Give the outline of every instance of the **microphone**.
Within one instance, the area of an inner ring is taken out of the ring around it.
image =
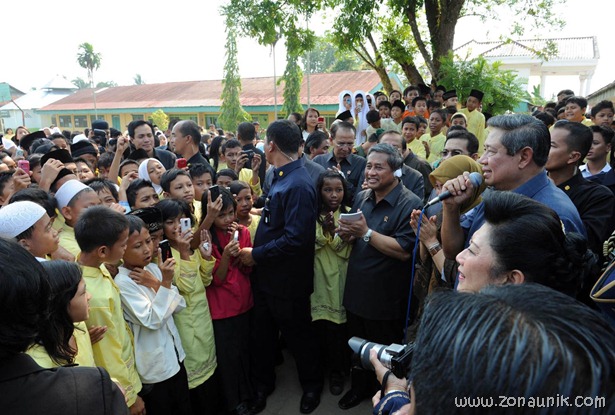
[[[424,209],[442,201],[452,196],[452,194],[448,191],[444,191],[439,195],[431,200],[425,205]],[[476,172],[472,172],[469,176],[469,180],[474,187],[479,187],[483,181],[483,177],[480,173]]]

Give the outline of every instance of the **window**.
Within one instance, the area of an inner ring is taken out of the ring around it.
[[[121,125],[120,116],[118,115],[112,115],[112,127],[116,129],[121,131],[122,130]]]
[[[144,118],[143,114],[132,114],[132,120],[135,121],[140,120],[144,120]]]
[[[51,116],[51,125],[57,125],[57,118],[54,114],[54,116]]]
[[[74,118],[75,128],[79,129],[83,129],[88,127],[87,118],[87,116],[74,116]]]
[[[59,125],[61,128],[65,128],[72,129],[73,127],[72,121],[72,117],[70,116],[59,116]]]

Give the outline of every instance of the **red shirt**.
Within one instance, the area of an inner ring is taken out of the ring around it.
[[[206,288],[206,293],[209,305],[211,316],[213,320],[222,319],[236,316],[244,313],[253,307],[253,301],[250,280],[251,267],[244,267],[241,263],[238,258],[231,257],[229,264],[226,280],[221,280],[216,277],[216,272],[219,267],[223,249],[229,242],[233,235],[215,228],[214,231],[222,249],[220,251],[214,242],[211,255],[216,259],[216,263],[213,269],[213,279],[211,285]],[[252,246],[249,230],[243,226],[239,226],[239,244],[241,248]]]

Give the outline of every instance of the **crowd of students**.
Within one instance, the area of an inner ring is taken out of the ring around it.
[[[341,91],[337,120],[328,126],[315,108],[288,117],[303,139],[296,155],[311,178],[317,201],[313,263],[313,290],[309,302],[319,364],[327,370],[331,394],[340,396],[352,367],[347,340],[352,335],[375,335],[371,340],[412,338],[428,296],[441,289],[479,292],[485,285],[535,282],[551,287],[596,308],[590,294],[606,256],[601,247],[615,229],[615,180],[613,176],[613,104],[606,100],[591,108],[591,117],[586,119],[587,101],[566,91],[542,111],[507,124],[507,116],[490,117],[480,111],[483,92],[473,89],[460,109],[456,91],[420,85],[387,94]],[[49,318],[25,351],[44,369],[73,364],[104,367],[121,390],[131,414],[254,414],[264,409],[254,385],[252,342],[258,329],[253,323],[253,266],[239,259],[243,249],[252,247],[261,221],[269,221],[267,207],[272,183],[285,172],[268,165],[269,139],[261,140],[253,123],[241,123],[236,132],[204,131],[193,121],[174,122],[165,133],[144,120],[130,122],[125,136],[100,119],[89,131],[70,133],[52,128],[31,133],[19,126],[14,136],[4,136],[0,162],[0,236],[15,240],[40,262],[50,282]],[[502,210],[513,205],[511,216],[528,209],[546,227],[533,229],[535,246],[511,238],[530,222],[510,228],[511,239],[495,238],[494,229],[505,232]],[[374,379],[359,380],[358,367],[352,370],[351,387],[338,404],[343,410],[357,405],[374,390]],[[390,314],[383,307],[381,319],[358,303],[366,295],[395,303],[394,324],[383,324]],[[504,261],[507,244],[518,243],[513,256],[541,256],[523,266]],[[405,312],[411,280],[415,288],[410,319],[416,326],[404,334]],[[522,200],[503,201],[497,194],[513,191],[543,202],[528,205]],[[422,212],[421,206],[447,189],[455,196]],[[484,181],[476,189],[467,181],[469,172],[484,173]],[[415,238],[420,241],[415,276],[410,273]],[[318,406],[318,396],[299,409],[307,414]],[[535,196],[549,185],[549,198],[560,198],[557,203]],[[343,217],[356,211],[360,220]],[[547,172],[551,180],[536,184]],[[552,234],[548,244],[539,237]]]

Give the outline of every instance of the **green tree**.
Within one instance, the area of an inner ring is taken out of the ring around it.
[[[73,85],[74,85],[79,89],[85,89],[90,87],[89,82],[79,77],[77,77],[71,81]]]
[[[112,81],[101,81],[96,84],[96,88],[115,87],[119,85],[116,82]]]
[[[271,44],[271,41],[260,41],[274,38],[273,33],[278,33],[283,37],[292,37],[307,50],[311,49],[310,37],[314,35],[312,29],[304,29],[304,19],[308,19],[316,12],[325,12],[334,23],[331,33],[334,43],[343,50],[352,50],[371,68],[378,73],[386,90],[390,91],[391,85],[388,75],[388,66],[394,62],[398,64],[409,81],[416,83],[428,81],[439,82],[441,61],[452,49],[457,25],[460,19],[469,16],[478,16],[483,20],[500,20],[500,16],[523,16],[522,20],[516,18],[507,33],[518,38],[527,28],[542,29],[560,26],[564,23],[553,14],[567,0],[361,0],[287,0],[283,2],[272,0],[230,0],[230,4],[224,8],[226,14],[237,18],[244,35],[256,38],[263,44]],[[538,57],[548,57],[554,52],[553,45],[547,45],[547,49],[533,51]],[[481,38],[482,33],[478,32],[476,37]]]
[[[524,90],[515,72],[510,70],[503,70],[500,62],[489,63],[483,56],[465,61],[457,59],[451,53],[445,57],[441,59],[440,67],[441,75],[441,82],[451,89],[456,89],[460,102],[465,102],[470,93],[471,89],[478,89],[485,93],[482,101],[483,111],[496,115],[514,110],[524,97]]]
[[[100,53],[94,52],[93,46],[89,43],[86,42],[79,45],[79,50],[77,56],[77,60],[79,65],[83,68],[87,70],[88,78],[89,83],[90,87],[94,87],[94,72],[100,68],[102,58]]]
[[[283,94],[284,102],[281,112],[287,115],[293,112],[303,112],[303,108],[301,104],[301,98],[300,96],[303,73],[298,63],[298,56],[289,52],[287,55],[287,63],[284,74],[278,82],[285,81],[284,90]]]
[[[136,85],[141,85],[145,84],[145,82],[140,74],[136,74],[133,78],[135,86]]]
[[[306,53],[303,62],[303,68],[305,72],[314,73],[325,73],[345,71],[352,71],[366,69],[368,68],[366,64],[360,60],[354,52],[341,50],[333,44],[329,38],[322,37],[318,37],[312,49]]]
[[[170,120],[169,116],[161,109],[157,109],[159,110],[154,111],[151,116],[154,125],[155,124],[161,130],[165,131],[168,127]]]
[[[223,129],[229,131],[235,131],[239,123],[252,120],[250,116],[242,107],[240,102],[241,82],[237,59],[236,30],[232,23],[231,19],[227,17],[226,35],[227,33],[226,50],[226,61],[224,67],[223,91],[221,96],[222,104],[218,121]]]

